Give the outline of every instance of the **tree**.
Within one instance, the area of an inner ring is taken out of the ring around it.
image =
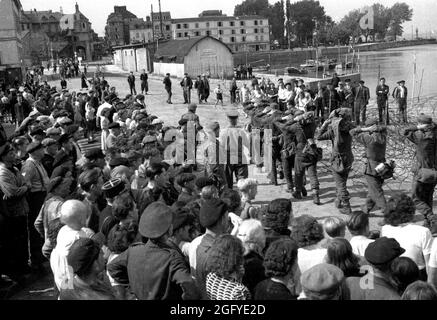
[[[284,35],[285,16],[284,9],[284,5],[283,0],[279,1],[281,2],[276,2],[274,5],[270,7],[269,12],[267,16],[269,18],[269,22],[272,28],[272,30],[271,28],[273,40],[277,40],[283,43]]]
[[[290,5],[290,18],[292,26],[292,31],[297,37],[298,43],[307,43],[313,40],[313,35],[316,28],[316,23],[319,28],[326,20],[325,9],[320,5],[319,1],[309,0],[303,0]]]
[[[255,15],[267,15],[268,11],[269,11],[270,7],[268,0],[245,0],[240,4],[235,6],[234,11],[234,16]]]
[[[391,18],[389,34],[393,35],[395,42],[397,37],[398,36],[402,36],[403,32],[403,29],[402,24],[407,21],[411,21],[413,14],[413,9],[412,9],[405,3],[395,3],[390,9]]]
[[[362,14],[359,9],[356,9],[351,11],[341,20],[337,26],[336,31],[341,33],[341,38],[343,38],[343,41],[347,34],[348,39],[352,38],[352,42],[355,43],[355,39],[363,34],[359,23],[362,16]]]
[[[373,5],[374,17],[374,33],[373,31],[374,40],[377,40],[374,38],[382,39],[380,40],[384,39],[387,33],[388,29],[390,25],[391,17],[391,12],[390,8],[384,6],[378,3],[377,3]]]

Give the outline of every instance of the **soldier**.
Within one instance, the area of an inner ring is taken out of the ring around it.
[[[416,155],[416,162],[412,169],[414,176],[412,190],[412,196],[418,211],[425,216],[425,225],[429,226],[429,223],[433,214],[433,196],[436,183],[435,179],[433,175],[437,169],[437,161],[436,157],[437,151],[437,127],[433,122],[431,117],[421,114],[418,118],[418,125],[407,129],[403,132],[405,137],[417,146]]]
[[[198,115],[196,114],[197,108],[197,104],[190,104],[188,107],[188,112],[181,116],[181,120],[178,122],[182,129],[182,133],[184,134],[185,145],[184,150],[185,155],[185,159],[193,160],[188,153],[189,150],[194,150],[194,159],[196,159],[196,149],[198,141],[197,140],[197,135],[199,131],[203,130],[203,128],[200,124],[200,120]],[[194,122],[195,127],[194,138],[193,142],[188,135],[188,124],[190,121]],[[197,166],[196,163],[192,163],[194,169],[196,170]],[[188,144],[194,144],[190,149],[188,148]]]
[[[237,127],[239,115],[237,109],[226,113],[230,123],[229,127],[223,130],[220,136],[220,143],[224,148],[226,152],[226,162],[225,169],[226,179],[229,189],[233,189],[233,176],[235,175],[237,180],[246,179],[248,178],[248,164],[249,152],[248,148],[250,144],[248,134],[241,128]]]
[[[327,113],[330,114],[339,107],[339,97],[338,92],[334,89],[332,84],[327,84],[327,90],[325,90],[324,95],[324,104],[327,109]]]
[[[353,110],[354,104],[354,98],[353,89],[351,85],[351,81],[350,79],[346,79],[345,82],[345,86],[344,90],[345,94],[345,101],[344,105],[345,107],[351,109],[349,110]]]
[[[392,95],[394,99],[395,99],[398,106],[400,121],[404,123],[405,125],[407,122],[407,104],[408,90],[405,86],[405,81],[403,80],[397,83],[398,85],[394,90]]]
[[[219,139],[220,135],[220,124],[217,122],[212,122],[207,128],[209,136],[209,140],[205,150],[204,158],[206,163],[205,168],[205,172],[208,177],[216,183],[213,184],[217,186],[220,193],[225,189],[227,189],[228,185],[226,179],[224,163],[225,157],[225,153],[223,147],[220,143]]]
[[[130,75],[129,75],[127,80],[129,85],[130,91],[130,92],[132,95],[136,95],[137,94],[135,86],[135,77],[133,72],[130,72]]]
[[[335,202],[335,206],[339,209],[342,214],[348,215],[352,213],[350,202],[350,196],[347,187],[347,180],[353,164],[354,158],[352,151],[352,137],[349,132],[354,128],[351,122],[351,118],[350,109],[342,108],[331,113],[330,118],[325,122],[317,136],[317,140],[331,140],[333,144],[331,158],[331,170],[336,183],[337,195]]]
[[[143,69],[143,71],[140,77],[141,85],[141,93],[147,95],[149,90],[148,85],[148,74],[147,74],[145,69]]]
[[[188,73],[186,73],[185,72],[184,77],[180,83],[181,86],[183,90],[184,104],[190,104],[191,102],[191,92],[193,85],[193,83],[191,79],[188,75]]]
[[[356,125],[360,125],[360,116],[362,122],[365,123],[366,119],[366,109],[370,99],[370,95],[369,90],[364,84],[365,83],[362,79],[359,83],[359,86],[355,88],[355,94],[354,92],[355,99],[354,110],[355,120],[354,118],[355,122]]]
[[[351,130],[350,134],[357,139],[357,141],[364,145],[366,149],[366,157],[367,159],[364,173],[368,189],[368,193],[365,205],[363,207],[363,211],[366,213],[370,213],[372,209],[376,206],[384,212],[386,201],[382,187],[385,179],[375,170],[379,165],[386,162],[385,155],[386,155],[387,137],[387,130],[385,126],[378,126],[378,122],[377,119],[367,119],[364,129],[359,127]]]
[[[379,121],[380,123],[384,123],[389,126],[388,98],[390,91],[390,87],[385,84],[386,80],[385,78],[381,78],[379,84],[376,89],[377,101],[379,116]]]

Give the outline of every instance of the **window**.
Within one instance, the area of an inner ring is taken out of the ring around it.
[[[177,24],[177,29],[181,29],[181,24]]]
[[[185,32],[184,35],[184,37],[188,37],[189,36],[188,32]]]
[[[231,30],[231,34],[236,34],[236,31],[235,30]]]
[[[188,29],[189,27],[189,25],[188,24],[184,24],[184,29]]]
[[[262,28],[260,28],[260,33],[264,33],[264,29]]]
[[[260,25],[263,25],[263,20],[260,20]]]
[[[82,23],[82,24],[83,29],[87,28],[86,27],[85,23]]]
[[[208,35],[209,37],[211,33],[208,29],[206,32],[207,37]]]
[[[241,29],[240,32],[241,34],[245,34],[245,29]]]
[[[218,23],[218,27],[222,27],[223,26],[223,22],[219,21]]]
[[[177,33],[177,37],[179,38],[182,38],[182,33]]]
[[[170,31],[170,25],[166,25],[166,31]]]
[[[235,26],[235,22],[234,21],[230,21],[230,26],[233,27]]]
[[[160,26],[159,25],[155,25],[155,30],[159,30]]]
[[[208,22],[206,22],[206,27],[209,28],[210,27],[210,23]]]
[[[199,28],[199,23],[195,23],[195,28]]]
[[[254,33],[258,34],[256,33],[258,33],[258,29],[256,27],[254,30]]]
[[[256,26],[258,25],[258,21],[256,19],[254,22],[255,27]]]
[[[242,42],[246,42],[246,37],[244,35],[242,38]]]
[[[200,32],[196,31],[194,34],[196,35],[194,36],[198,36],[196,37],[200,36]]]
[[[223,35],[223,30],[219,30],[219,35]]]
[[[244,21],[240,21],[240,26],[244,26],[245,25]]]
[[[258,41],[258,36],[255,36],[255,41]]]
[[[232,43],[235,43],[235,37],[231,37],[230,39]]]

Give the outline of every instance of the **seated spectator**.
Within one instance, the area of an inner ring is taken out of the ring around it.
[[[341,288],[344,280],[344,275],[341,269],[331,264],[320,264],[315,266],[314,266],[303,273],[301,277],[301,283],[303,290],[302,298],[308,300],[342,300],[342,292]]]
[[[282,238],[272,243],[267,250],[265,256],[264,260],[265,274],[268,278],[257,285],[255,289],[255,300],[296,300],[297,296],[295,293],[290,291],[289,286],[290,282],[293,283],[295,288],[299,286],[294,279],[295,279],[298,272],[297,255],[298,247],[295,241],[286,238]]]
[[[82,238],[76,240],[71,246],[67,257],[68,265],[71,267],[75,277],[67,282],[63,282],[60,291],[60,300],[116,300],[110,289],[103,282],[99,280],[100,276],[105,268],[105,264],[102,251],[97,243],[90,239]]]
[[[298,253],[298,262],[301,273],[303,273],[314,266],[324,262],[327,251],[327,249],[321,246],[321,242],[324,238],[322,225],[318,223],[316,219],[308,215],[303,215],[299,217],[291,220],[291,238],[297,242],[299,248]]]
[[[173,224],[173,234],[170,239],[184,254],[186,258],[188,258],[189,252],[189,247],[191,242],[200,235],[199,231],[197,229],[196,222],[197,218],[189,209],[184,206],[178,208],[171,207],[174,215]]]
[[[263,226],[266,233],[267,240],[266,241],[266,250],[270,244],[275,241],[282,237],[290,237],[290,231],[288,228],[290,220],[292,216],[292,204],[290,200],[286,199],[276,199],[271,202],[264,210],[262,221]]]
[[[436,301],[437,299],[437,292],[434,286],[425,282],[421,281],[416,281],[408,286],[402,296],[401,300],[429,300]]]
[[[209,186],[204,187],[201,192],[201,203],[206,200],[219,199],[219,193],[217,188],[213,185],[209,185]]]
[[[261,220],[261,218],[258,214],[258,210],[252,204],[252,202],[255,198],[257,194],[257,190],[258,182],[253,179],[243,179],[238,181],[237,186],[241,194],[241,205],[242,211],[240,216],[243,220],[250,219],[256,219]]]
[[[412,283],[419,280],[419,269],[414,261],[407,257],[399,257],[392,262],[390,267],[391,271],[392,278],[397,287],[399,295],[402,296],[406,288]]]
[[[206,281],[206,292],[210,300],[246,300],[250,299],[250,292],[242,283],[242,279],[244,274],[243,259],[244,249],[241,241],[237,238],[230,235],[221,235],[215,239],[208,253],[206,264],[206,270],[207,274]]]
[[[412,198],[405,194],[393,196],[387,203],[384,214],[384,220],[385,224],[382,228],[381,233],[382,236],[396,239],[405,251],[403,255],[410,258],[418,265],[420,273],[420,280],[425,281],[427,280],[427,276],[426,267],[428,264],[431,252],[433,238],[429,229],[425,227],[414,224],[413,221],[416,209]]]
[[[346,239],[340,238],[333,238],[329,243],[327,249],[326,259],[326,263],[331,264],[337,267],[342,270],[345,277],[353,277],[351,276],[360,277],[360,267],[359,258],[353,253],[352,248],[350,244]]]
[[[196,177],[194,174],[190,173],[183,173],[179,175],[178,175],[176,179],[177,186],[178,185],[181,189],[181,191],[179,195],[178,200],[183,202],[188,203],[192,201],[197,199],[197,198],[194,193],[195,189],[195,183]]]
[[[243,283],[249,290],[254,297],[254,290],[257,284],[266,279],[265,273],[265,269],[263,265],[263,252],[266,242],[265,232],[260,221],[253,219],[245,220],[239,225],[237,236],[242,242],[244,247],[244,265],[245,273],[243,277]]]
[[[363,257],[366,249],[368,245],[374,241],[368,238],[369,234],[369,219],[368,215],[362,211],[354,211],[351,216],[347,223],[347,227],[352,236],[350,243],[352,247],[353,253],[359,256]]]
[[[331,217],[324,220],[323,225],[323,229],[327,239],[342,238],[346,237],[345,236],[345,232],[346,226],[345,222],[341,219],[337,217]]]

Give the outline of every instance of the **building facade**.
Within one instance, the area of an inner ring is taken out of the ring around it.
[[[242,16],[240,17],[228,16],[221,14],[221,11],[207,11],[202,13],[196,18],[172,19],[172,37],[176,40],[184,40],[197,37],[211,36],[223,42],[234,52],[245,51],[265,51],[270,50],[270,34],[269,19],[259,16]]]
[[[60,12],[31,10],[22,12],[20,24],[23,30],[23,41],[25,49],[25,58],[28,64],[35,64],[50,60],[56,60],[60,58],[67,58],[80,57],[84,60],[91,60],[95,58],[94,51],[94,43],[97,39],[97,34],[93,31],[92,26],[88,18],[82,14],[78,5],[76,2],[74,14],[64,14],[61,10]]]
[[[144,42],[145,43],[153,42],[153,31],[152,22],[150,21],[150,17],[147,17],[147,20],[145,21],[142,19],[137,19],[133,20],[130,24],[130,40],[132,44]]]
[[[154,40],[159,40],[157,39],[164,40],[168,40],[172,38],[172,24],[171,13],[167,11],[165,12],[151,12],[151,20],[153,27],[153,32]]]
[[[22,55],[23,51],[22,38],[22,33],[20,21],[21,9],[21,4],[19,0],[2,0],[0,3],[0,80],[8,84],[12,84],[17,77],[21,81],[23,74],[23,66]]]
[[[130,23],[136,19],[137,19],[137,16],[129,11],[128,11],[126,6],[114,6],[114,12],[109,15],[107,20],[107,24],[105,30],[107,41],[110,46],[121,46],[129,44],[131,42],[130,37]]]

